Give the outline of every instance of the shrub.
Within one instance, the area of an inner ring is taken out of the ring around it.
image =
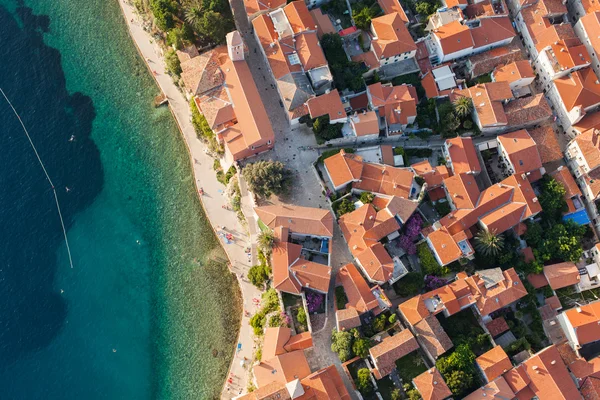
[[[392,323],[392,325],[396,323],[397,319],[397,314],[393,313],[392,313],[389,318],[388,320],[391,325]]]
[[[355,355],[361,358],[365,358],[368,356],[369,352],[369,340],[365,338],[360,338],[355,340],[352,346],[352,349]]]
[[[366,68],[363,64],[349,61],[343,46],[341,37],[337,34],[325,34],[321,39],[320,43],[331,70],[336,87],[341,91],[347,89],[357,92],[364,89],[364,81],[362,74],[366,72]]]
[[[331,342],[332,340],[331,349],[332,351],[338,354],[340,361],[344,362],[348,360],[353,357],[352,348],[352,336],[349,332],[343,331],[338,331],[334,329],[332,333]]]
[[[359,391],[364,392],[370,392],[372,389],[372,384],[370,378],[371,373],[370,373],[369,369],[365,368],[361,368],[357,373],[357,380],[356,384]]]
[[[347,213],[349,213],[355,210],[355,206],[354,203],[346,198],[344,198],[339,202],[337,206],[337,210],[338,216],[341,216]]]
[[[393,287],[397,295],[401,297],[411,297],[419,293],[424,285],[423,276],[420,272],[410,272],[400,280],[394,283]]]
[[[311,291],[307,291],[306,294],[306,300],[309,313],[313,313],[318,311],[321,307],[323,303],[324,299],[324,295],[322,294]]]
[[[434,205],[434,207],[437,213],[438,213],[440,217],[444,217],[445,216],[451,212],[451,208],[448,202],[437,201]]]
[[[385,328],[387,320],[385,314],[381,314],[375,318],[372,323],[372,328],[375,333],[383,331]]]
[[[367,192],[362,192],[359,198],[361,202],[365,204],[370,203],[375,199],[375,195],[373,193]]]
[[[425,284],[425,290],[428,291],[434,290],[438,288],[442,287],[446,285],[448,281],[446,279],[437,277],[432,275],[427,275],[424,280]]]
[[[264,265],[256,265],[250,268],[248,272],[248,278],[253,285],[259,288],[263,288],[264,284],[269,278],[271,270],[268,266],[263,264]]]
[[[417,246],[417,255],[421,264],[423,272],[430,275],[443,275],[448,272],[445,268],[441,267],[435,258],[425,241]]]
[[[298,309],[298,310],[296,318],[299,323],[305,326],[307,325],[307,316],[304,307],[302,307]]]
[[[393,152],[394,155],[400,155],[405,156],[405,152],[403,147],[394,147]]]
[[[348,303],[348,299],[347,297],[343,286],[337,286],[335,289],[335,293],[336,303],[337,309],[340,310],[344,309],[346,304]]]
[[[165,60],[167,71],[168,73],[177,77],[180,77],[181,71],[182,73],[181,65],[180,61],[174,49],[169,49],[165,56]],[[194,107],[195,109],[195,104]]]
[[[174,14],[177,10],[177,4],[172,0],[150,0],[150,8],[154,16],[157,27],[162,30],[166,31],[174,27]]]
[[[285,168],[283,163],[276,161],[266,160],[268,161],[260,161],[252,163],[246,165],[242,171],[243,177],[246,180],[251,191],[260,197],[269,198],[272,194],[279,195],[283,194],[288,191],[291,184],[291,172]]]

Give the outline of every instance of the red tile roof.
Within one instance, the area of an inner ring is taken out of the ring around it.
[[[476,362],[485,376],[488,382],[492,381],[512,368],[512,364],[507,355],[500,345],[495,347],[478,357],[477,356]]]
[[[550,346],[533,356],[522,364],[531,381],[528,386],[537,397],[541,400],[568,400],[580,398],[579,393],[555,346]]]
[[[339,187],[361,178],[364,164],[361,157],[352,153],[347,153],[342,149],[340,152],[333,156],[327,158],[324,162],[325,167],[334,186],[335,187]]]
[[[558,142],[557,134],[551,125],[541,127],[527,130],[537,145],[540,156],[543,164],[559,160],[562,160],[563,156],[562,151]]]
[[[565,316],[575,330],[579,345],[583,345],[589,343],[600,340],[600,302],[596,301],[597,302],[590,303],[584,306],[571,309],[564,312]]]
[[[268,205],[266,206],[256,207],[254,210],[263,223],[272,229],[281,226],[288,228],[292,232],[309,235],[333,237],[333,217],[330,211],[323,209],[290,205]]]
[[[600,103],[600,85],[596,76],[591,68],[589,67],[576,71],[564,77],[554,79],[555,86],[568,112],[578,106],[584,109],[591,107]]]
[[[509,327],[506,321],[503,317],[499,317],[486,324],[486,327],[490,333],[490,335],[494,338],[505,332],[509,330]]]
[[[413,326],[415,332],[421,343],[431,356],[436,359],[454,346],[451,340],[440,324],[437,318],[433,315],[429,315]]]
[[[248,15],[251,16],[258,12],[262,11],[271,10],[279,7],[287,3],[285,0],[270,0],[266,1],[262,0],[244,0],[245,9]]]
[[[522,129],[517,131],[497,136],[497,139],[506,153],[514,169],[516,174],[528,173],[542,168],[542,162],[535,142],[526,130]]]
[[[338,90],[335,89],[320,96],[311,98],[306,102],[311,118],[316,118],[325,115],[329,115],[330,122],[344,118],[346,118],[346,113],[339,94]]]
[[[466,138],[458,137],[451,139],[447,139],[446,142],[451,163],[451,168],[454,174],[471,173],[476,173],[481,172],[481,166],[473,143],[472,138]]]
[[[469,28],[465,25],[461,24],[458,20],[455,20],[450,23],[439,27],[432,32],[439,40],[444,54],[447,55],[472,47],[475,45]]]
[[[395,12],[371,19],[372,29],[375,31],[377,39],[371,42],[372,47],[378,59],[387,58],[409,52],[416,51],[417,47],[405,24],[406,20],[403,20],[401,14]]]
[[[390,374],[395,367],[396,367],[395,362],[403,357],[419,348],[417,341],[410,330],[406,329],[401,332],[396,334],[393,336],[384,338],[382,342],[369,349],[369,353],[375,365],[377,379],[380,379]]]
[[[470,394],[463,399],[466,400],[488,400],[489,398],[502,399],[512,399],[515,395],[510,386],[505,379],[501,376],[500,376]]]
[[[413,383],[423,399],[424,400],[442,400],[452,395],[452,393],[448,387],[439,371],[434,367],[414,378]]]
[[[342,284],[348,300],[346,307],[351,307],[356,309],[360,314],[374,309],[378,307],[378,303],[369,286],[356,267],[352,264],[348,264],[340,268],[337,278]]]
[[[368,86],[367,91],[371,103],[374,109],[379,111],[379,116],[384,116],[389,124],[400,124],[404,125],[408,124],[408,118],[416,116],[416,109],[417,97],[416,90],[413,86],[404,84],[397,86],[393,86],[389,84],[384,85],[379,82]]]
[[[556,264],[544,266],[544,273],[552,289],[558,289],[576,284],[580,282],[580,275],[577,266],[572,262],[565,262]]]
[[[378,3],[385,14],[399,13],[400,17],[403,22],[408,23],[409,21],[402,6],[398,0],[378,0]]]
[[[472,28],[470,32],[473,38],[474,48],[479,48],[514,38],[516,34],[512,26],[511,19],[507,16],[505,17],[483,18],[479,20],[480,22],[480,26],[476,28]]]
[[[331,365],[331,366],[324,368],[313,373],[301,380],[302,385],[304,390],[304,394],[294,400],[323,400],[327,399],[342,400],[350,400],[351,397],[346,388],[340,375],[335,366]],[[284,399],[276,399],[280,400]]]

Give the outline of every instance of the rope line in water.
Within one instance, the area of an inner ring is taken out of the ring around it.
[[[56,189],[35,146],[20,116],[9,99],[0,87],[0,92],[3,96],[11,108],[21,125],[38,160],[40,165],[41,166],[46,177],[51,186],[53,193],[64,237],[69,259],[70,266],[73,268],[73,263],[69,244],[66,230],[57,194]]]

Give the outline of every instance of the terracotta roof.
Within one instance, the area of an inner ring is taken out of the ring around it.
[[[283,9],[287,19],[294,33],[302,32],[308,30],[315,30],[315,21],[308,9],[305,2],[301,0],[293,1],[287,4]]]
[[[419,348],[417,341],[410,330],[406,329],[401,332],[394,335],[384,338],[382,342],[369,349],[369,353],[377,370],[378,380],[390,374],[395,367],[396,367],[395,362],[399,359],[416,350]]]
[[[599,81],[591,68],[589,67],[574,72],[564,77],[554,79],[554,82],[559,94],[567,110],[569,111],[579,106],[585,109],[600,103],[600,84],[595,83]]]
[[[581,17],[579,20],[586,33],[586,38],[589,42],[592,48],[597,55],[600,50],[600,38],[598,34],[600,31],[600,13],[600,9],[596,9],[595,12],[589,12]],[[599,6],[600,5],[597,0],[590,0]]]
[[[302,248],[300,245],[287,242],[278,242],[273,246],[272,254],[273,286],[278,290],[296,294],[300,294],[301,290],[300,282],[291,274],[289,267],[291,265],[300,257]]]
[[[476,85],[472,87],[461,90],[454,91],[451,98],[468,97],[472,99],[474,111],[476,114],[482,127],[507,125],[508,122],[503,103],[504,100],[514,98],[508,82],[491,82]]]
[[[405,24],[406,20],[403,20],[401,14],[395,12],[371,19],[372,28],[375,32],[377,39],[371,42],[372,48],[379,59],[391,57],[409,52],[416,51],[417,47]]]
[[[378,282],[386,282],[392,278],[394,269],[394,264],[392,259],[381,243],[377,242],[356,256],[357,260],[371,279]]]
[[[481,369],[488,382],[492,381],[512,368],[512,364],[508,356],[500,345],[495,347],[478,357],[477,356],[476,362]]]
[[[462,252],[456,241],[449,233],[446,228],[442,227],[442,228],[434,231],[427,236],[427,238],[430,242],[441,263],[446,265],[459,259],[463,256]]]
[[[538,289],[543,287],[549,285],[548,281],[542,272],[539,274],[529,274],[527,277],[528,282],[535,288]]]
[[[325,34],[334,33],[336,32],[332,22],[327,14],[323,14],[320,8],[315,8],[309,11],[316,23],[317,27],[317,32],[320,38]]]
[[[258,12],[262,11],[271,10],[279,7],[286,4],[286,0],[244,0],[244,4],[247,14],[251,16]]]
[[[492,338],[496,337],[505,332],[509,330],[509,327],[506,321],[503,317],[499,317],[495,319],[494,319],[490,322],[486,324],[486,327],[490,333],[492,337]]]
[[[303,288],[304,287],[327,293],[328,291],[331,278],[331,267],[323,264],[317,263],[300,258],[293,263],[293,264],[288,267]]]
[[[410,198],[414,176],[413,172],[406,168],[398,168],[380,164],[364,163],[360,180],[353,182],[352,187],[355,189],[363,190],[383,195],[392,196],[397,196],[406,199]]]
[[[515,61],[524,59],[517,42],[513,40],[508,46],[500,47],[469,57],[468,63],[472,76],[476,77],[493,71],[495,67],[508,64]]]
[[[393,86],[389,84],[384,85],[379,82],[368,86],[367,91],[371,103],[374,109],[378,111],[380,116],[384,116],[389,124],[400,124],[404,125],[408,124],[408,117],[416,117],[416,108],[417,98],[416,89],[412,86],[404,84],[397,86]]]
[[[582,194],[573,176],[567,167],[561,166],[558,169],[550,174],[553,178],[559,182],[564,187],[566,192],[564,198],[568,199],[575,196],[581,196]]]
[[[199,54],[197,47],[195,45],[191,45],[181,50],[176,50],[176,52],[177,56],[180,61],[180,63],[182,63],[200,55]]]
[[[336,319],[339,330],[348,330],[360,326],[361,324],[360,316],[358,312],[355,308],[348,308],[336,311]]]
[[[194,102],[199,111],[205,118],[210,128],[215,132],[219,132],[224,125],[228,123],[235,124],[237,121],[233,107],[233,106],[229,100],[229,96],[225,86],[220,87],[208,92],[200,97],[194,97]]]
[[[320,96],[309,99],[306,104],[307,104],[311,118],[316,118],[324,115],[328,115],[331,122],[339,119],[346,118],[346,113],[338,91],[335,89]]]
[[[489,398],[504,399],[512,399],[515,395],[509,385],[506,381],[503,376],[498,376],[497,378],[478,389],[465,397],[464,396],[464,400],[488,400]]]
[[[300,381],[304,389],[304,394],[294,400],[323,400],[327,399],[340,400],[350,400],[351,397],[346,388],[340,375],[335,366],[331,365],[313,373]]]
[[[444,184],[451,200],[457,209],[471,209],[476,207],[480,194],[477,184],[473,175],[469,174],[461,173],[452,176],[448,178],[444,179]]]
[[[490,0],[483,0],[482,2],[470,4],[466,7],[464,12],[468,19],[487,16],[490,17],[494,17],[504,15],[508,15],[508,8],[505,2],[502,0],[498,2],[493,2]]]
[[[544,273],[552,289],[558,289],[576,284],[580,282],[580,277],[578,269],[574,262],[565,262],[556,264],[544,266]]]
[[[320,45],[316,32],[305,32],[298,34],[294,37],[297,54],[305,71],[308,71],[328,64]]]
[[[350,121],[354,129],[354,131],[357,137],[365,136],[370,135],[379,134],[379,125],[378,118],[377,114],[373,111],[368,111],[370,112],[357,113],[357,115],[350,117]]]
[[[515,37],[516,35],[511,22],[510,18],[508,16],[504,17],[484,18],[479,20],[480,22],[480,26],[476,28],[472,28],[470,32],[473,38],[474,48],[478,48],[488,46],[491,44],[500,42]]]
[[[377,57],[373,51],[369,50],[369,51],[351,57],[352,61],[357,62],[363,62],[368,68],[368,70],[379,68],[380,65],[378,60]]]
[[[535,75],[531,66],[530,62],[527,60],[520,60],[498,67],[493,73],[495,81],[505,81],[511,83],[520,80],[520,79],[535,78]]]
[[[514,393],[518,393],[527,388],[530,381],[529,377],[526,372],[524,367],[521,364],[520,366],[513,368],[505,373],[503,376],[505,380],[511,389]]]
[[[485,286],[485,280],[480,278],[481,271],[466,280],[470,287],[477,304],[479,311],[482,316],[488,315],[497,310],[507,306],[527,295],[527,291],[513,267],[502,272],[502,279],[496,284],[487,288]]]
[[[516,174],[531,172],[542,168],[542,162],[535,142],[525,129],[520,130],[498,136],[497,139],[507,154],[510,161],[514,169]]]
[[[263,223],[272,229],[278,226],[283,226],[289,228],[292,233],[296,233],[319,236],[333,236],[333,217],[330,211],[323,209],[290,205],[269,205],[265,206],[257,207],[254,210]]]
[[[434,367],[414,378],[413,383],[416,388],[419,392],[424,400],[442,400],[452,395],[452,393],[448,387],[439,371]]]
[[[428,186],[428,190],[430,190],[441,185],[443,183],[444,179],[448,178],[449,174],[447,167],[443,165],[433,168],[427,159],[413,164],[412,163],[411,167],[417,176],[419,176],[424,179]]]
[[[541,400],[549,399],[556,400],[568,400],[580,398],[579,393],[555,346],[550,346],[530,358],[522,364],[531,381],[528,385],[535,395]]]
[[[201,54],[181,63],[181,67],[182,71],[181,76],[185,86],[195,95],[199,95],[217,87],[223,84],[224,80],[224,76],[220,67],[221,63],[220,59],[227,51],[224,46],[220,46],[212,50]]]
[[[436,359],[454,346],[453,345],[451,340],[446,333],[435,316],[429,315],[415,325],[414,326],[415,333],[423,345],[435,360]]]
[[[534,39],[538,52],[541,52],[549,46],[552,48],[553,44],[557,50],[560,48],[558,44],[561,42],[561,39],[568,40],[575,40],[577,45],[581,45],[571,25],[569,24],[559,24],[561,25],[548,24],[544,21]],[[562,61],[566,61],[571,57],[566,54],[564,56],[559,54]],[[568,64],[572,64],[571,60]],[[556,58],[558,62],[560,60]]]
[[[582,395],[584,400],[600,400],[600,378],[594,377],[586,378],[580,388],[580,391]]]
[[[578,341],[581,346],[585,344],[600,340],[600,302],[596,301],[597,302],[590,303],[584,306],[571,309],[564,312],[565,317],[568,319],[571,325],[575,330]]]
[[[558,346],[561,356],[573,374],[580,382],[591,375],[600,379],[600,358],[597,357],[587,361],[583,358],[578,357],[570,345],[567,342]],[[567,362],[572,361],[571,364]]]
[[[399,13],[401,19],[404,23],[408,23],[409,20],[402,6],[398,0],[378,0],[378,3],[385,14]]]
[[[399,219],[404,224],[412,215],[418,206],[418,202],[413,201],[402,198],[397,196],[393,196],[389,198],[386,198],[377,196],[372,203],[374,207],[380,210],[386,209],[389,214]]]
[[[451,164],[451,168],[454,174],[473,173],[481,172],[481,166],[473,143],[472,138],[466,138],[459,137],[446,140],[446,147],[447,145]]]
[[[262,354],[264,359],[270,359],[278,355],[283,354],[287,352],[284,347],[286,343],[290,340],[291,334],[291,329],[286,327],[270,327],[266,328],[264,336]]]
[[[291,352],[282,354],[254,366],[254,375],[259,388],[274,382],[287,383],[296,379],[303,379],[311,373],[308,363],[304,354],[303,349]]]
[[[245,394],[240,397],[236,397],[236,400],[275,400],[273,399],[282,400],[292,400],[288,390],[284,384],[280,382],[273,382],[269,384],[257,389],[252,392]]]
[[[513,100],[504,105],[504,112],[509,126],[516,126],[531,125],[539,123],[549,119],[553,116],[552,110],[543,93],[540,93],[536,95],[525,97]]]
[[[596,133],[594,129],[590,129],[585,131],[578,136],[575,137],[574,141],[578,146],[590,170],[593,170],[599,166],[600,166],[600,134]]]
[[[432,32],[439,40],[442,48],[443,54],[447,55],[475,46],[471,33],[471,31],[466,25],[462,25],[457,19],[447,24],[439,27]]]
[[[325,167],[334,186],[337,187],[344,185],[356,180],[360,179],[364,165],[361,157],[352,153],[347,153],[342,150],[337,154],[327,158],[324,162]]]
[[[550,45],[556,60],[561,68],[569,69],[591,63],[591,58],[586,48],[577,37],[572,39],[563,39],[555,42]]]
[[[547,305],[549,305],[552,309],[557,310],[561,309],[563,307],[562,306],[558,297],[558,296],[555,295],[545,299],[546,306]]]
[[[352,264],[348,264],[342,267],[341,267],[337,275],[337,278],[342,284],[348,300],[346,307],[350,307],[355,308],[358,312],[363,313],[378,307],[378,303],[369,286],[356,267]]]
[[[558,142],[557,135],[554,131],[551,125],[548,125],[537,128],[527,130],[536,143],[538,148],[543,165],[544,164],[562,159],[563,155],[560,146]]]
[[[416,324],[429,315],[429,312],[423,300],[423,295],[417,295],[399,305],[399,308],[406,320],[412,325]]]

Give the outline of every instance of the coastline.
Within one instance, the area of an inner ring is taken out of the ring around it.
[[[251,284],[239,277],[246,275],[252,264],[245,253],[247,247],[252,248],[252,241],[239,221],[234,211],[223,211],[223,206],[228,205],[228,198],[223,192],[225,187],[217,181],[216,176],[212,168],[213,159],[204,152],[206,146],[197,139],[195,130],[191,124],[191,115],[187,101],[165,70],[164,58],[160,47],[155,43],[150,34],[142,29],[138,22],[139,17],[133,5],[124,0],[118,0],[122,15],[128,28],[128,33],[154,81],[169,100],[168,107],[185,142],[193,172],[198,198],[214,232],[217,237],[221,226],[225,226],[228,232],[234,234],[235,244],[226,247],[219,237],[219,241],[229,261],[229,271],[235,274],[243,299],[242,309],[247,311],[251,306],[247,300],[260,296],[260,291]],[[235,376],[230,390],[225,376],[223,378],[222,398],[231,398],[239,393],[245,392],[248,379],[247,371],[238,361],[251,360],[253,355],[253,338],[248,319],[242,310],[240,318],[241,322],[238,328],[236,343],[241,344],[241,349],[232,348],[232,359],[228,368],[229,376]],[[242,203],[249,203],[249,193],[242,187]],[[201,187],[204,191],[204,196],[199,194]]]

